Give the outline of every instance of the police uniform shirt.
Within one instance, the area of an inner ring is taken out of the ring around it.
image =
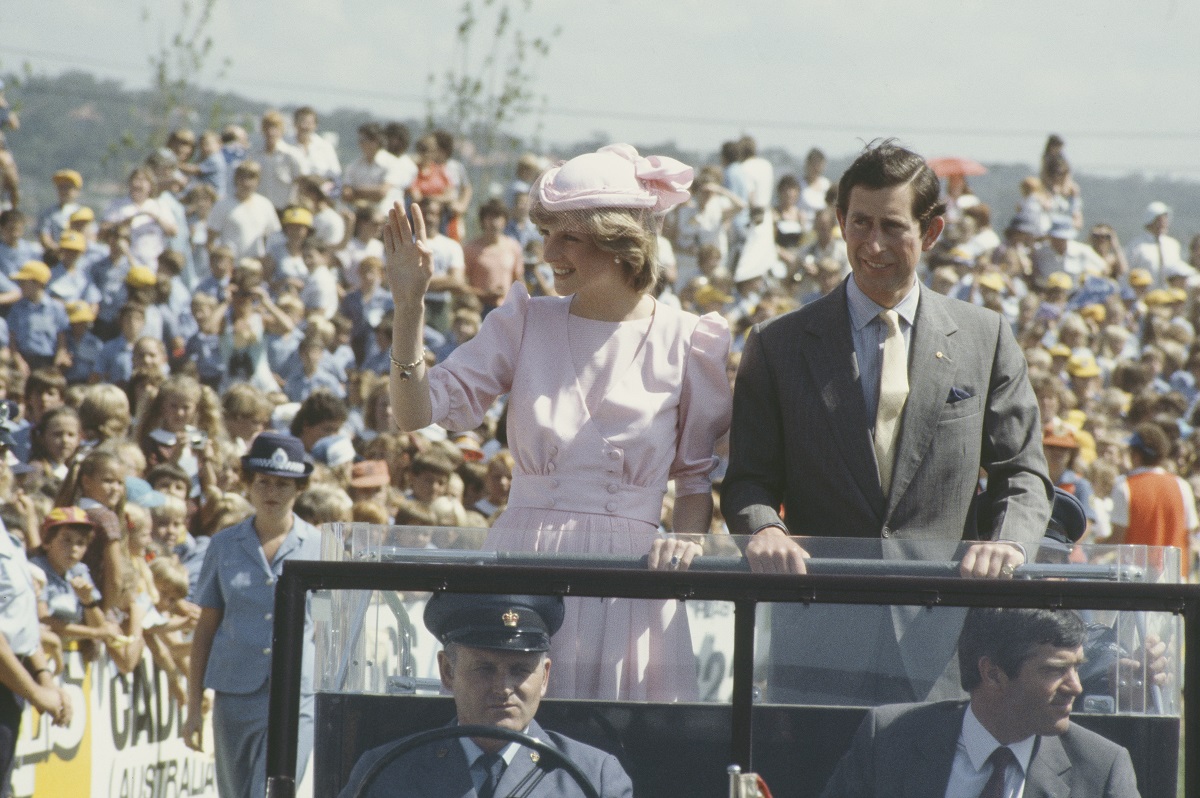
[[[195,592],[195,601],[199,606],[222,611],[223,616],[214,638],[205,677],[205,686],[221,692],[247,694],[255,692],[268,680],[270,670],[275,587],[287,559],[320,560],[320,531],[293,514],[293,525],[272,562],[267,562],[251,517],[211,537]],[[312,645],[305,645],[303,680],[305,691],[312,692]],[[311,618],[306,620],[306,641],[311,639]]]
[[[18,656],[27,656],[35,652],[40,645],[40,631],[37,606],[37,596],[23,546],[9,534],[0,522],[0,635],[4,636],[13,652]]]

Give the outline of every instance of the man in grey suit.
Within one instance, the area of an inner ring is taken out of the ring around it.
[[[746,342],[735,386],[729,467],[722,487],[722,510],[733,534],[752,535],[745,552],[753,571],[801,574],[808,552],[792,535],[882,539],[878,553],[903,555],[909,541],[946,543],[946,558],[954,557],[957,541],[974,541],[961,557],[963,576],[1010,577],[1045,530],[1053,493],[1042,451],[1038,407],[1027,379],[1025,361],[1004,319],[996,313],[936,294],[915,279],[921,255],[935,244],[944,226],[937,178],[919,155],[888,142],[867,147],[840,179],[837,212],[853,273],[837,290],[806,307],[754,326]],[[874,641],[893,635],[889,685],[861,696],[862,701],[922,699],[953,654],[953,631],[935,646],[897,613],[893,630],[883,623],[858,637],[871,643],[860,655],[875,657]],[[797,658],[777,652],[776,642],[826,647],[832,668],[861,652],[838,654],[828,635],[796,641],[775,619],[772,667]],[[843,680],[820,664],[807,674],[835,684]],[[986,490],[978,491],[980,468],[986,472]],[[930,554],[911,546],[914,557]],[[829,620],[812,627],[830,629]]]
[[[970,701],[885,706],[870,710],[823,792],[823,798],[970,798],[1024,794],[1024,798],[1138,798],[1137,782],[1128,751],[1101,736],[1070,723],[1070,709],[1083,690],[1077,670],[1084,658],[1085,625],[1075,611],[975,608],[968,612],[958,648],[963,687],[970,692]]]
[[[547,688],[552,663],[547,656],[552,635],[562,625],[563,606],[561,597],[498,595],[435,594],[425,607],[424,624],[445,646],[437,656],[443,687],[454,695],[457,725],[488,725],[525,733],[556,748],[577,765],[603,798],[632,798],[632,782],[615,756],[543,728],[533,719]],[[491,798],[517,793],[536,798],[583,796],[583,792],[563,768],[546,772],[536,751],[500,739],[482,737],[433,742],[403,754],[385,766],[364,794],[364,798]],[[353,769],[340,798],[351,798],[373,765],[396,746],[393,742],[363,753]]]

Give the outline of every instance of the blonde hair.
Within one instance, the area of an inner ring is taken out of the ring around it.
[[[298,497],[294,507],[294,512],[305,521],[316,526],[327,523],[346,522],[350,520],[358,520],[354,515],[354,504],[345,491],[340,488],[329,485],[313,485]]]
[[[644,210],[623,208],[605,208],[560,212],[550,212],[536,200],[530,211],[530,219],[540,227],[562,226],[586,234],[598,248],[613,255],[623,271],[627,282],[634,290],[641,292],[649,291],[655,284],[659,275],[658,252],[658,220],[653,214]]]
[[[89,387],[84,394],[78,409],[83,430],[85,434],[101,435],[104,427],[113,419],[121,419],[127,428],[131,419],[130,403],[126,394],[118,387],[110,383],[99,383]]]
[[[163,504],[150,510],[150,516],[155,525],[176,519],[186,519],[188,509],[185,501],[176,496],[164,494]]]
[[[152,451],[155,447],[149,437],[151,432],[160,427],[164,403],[168,397],[194,402],[196,406],[194,425],[214,440],[224,436],[224,428],[221,418],[220,401],[215,391],[209,387],[201,385],[194,377],[184,374],[177,374],[171,376],[161,385],[139,420],[134,438],[143,449]]]

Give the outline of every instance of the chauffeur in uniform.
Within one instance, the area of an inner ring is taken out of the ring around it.
[[[544,729],[533,719],[547,686],[552,664],[547,655],[551,636],[564,621],[561,597],[437,594],[426,604],[424,623],[445,647],[437,657],[443,687],[454,696],[457,724],[494,726],[525,733],[556,748],[577,765],[604,798],[627,798],[633,794],[631,781],[614,755]],[[433,742],[402,755],[385,767],[364,793],[364,798],[493,798],[521,790],[537,776],[538,752],[495,738],[463,738]],[[567,771],[559,769],[546,774],[528,795],[533,798],[583,795]],[[396,746],[392,742],[366,752],[356,764],[340,797],[352,798],[372,765]]]

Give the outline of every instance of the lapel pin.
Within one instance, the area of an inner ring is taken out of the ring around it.
[[[529,755],[531,762],[536,763],[540,762],[540,754],[536,751],[531,751]]]
[[[436,756],[439,758],[445,758],[449,752],[448,748],[443,747],[436,750]]]
[[[939,359],[943,358],[944,356],[943,352],[939,351],[935,352],[935,357]]]

